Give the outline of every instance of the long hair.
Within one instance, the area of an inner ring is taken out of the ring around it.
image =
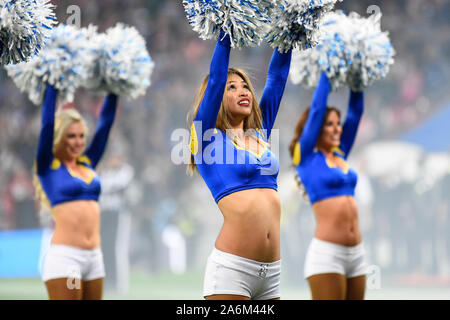
[[[307,122],[310,110],[309,106],[300,116],[295,127],[294,135],[289,145],[289,152],[292,159],[294,156],[294,150],[296,145],[302,134]],[[340,112],[336,107],[327,106],[323,120],[322,125],[323,129],[323,125],[331,112],[335,111],[340,118]],[[303,196],[307,201],[307,196],[306,191],[302,183],[300,178],[296,172],[295,179],[299,188],[303,191]]]
[[[257,130],[262,128],[262,113],[257,101],[253,87],[249,78],[243,70],[236,68],[229,68],[228,72],[228,76],[235,74],[241,77],[248,86],[253,98],[252,101],[252,110],[250,115],[244,119],[244,132],[250,129]],[[231,115],[226,104],[224,103],[225,99],[223,97],[216,121],[216,128],[230,135],[231,133],[232,126],[230,122]],[[191,128],[193,121],[197,114],[205,93],[208,82],[209,76],[208,74],[204,79],[198,91],[193,107],[192,111],[188,113],[187,118],[188,128]],[[194,171],[198,170],[193,156],[191,153],[189,162],[186,171],[188,175],[192,175]],[[250,135],[256,138],[261,144],[268,145],[265,141],[259,140],[251,130]],[[236,137],[234,136],[229,137],[236,143]],[[203,137],[197,137],[200,139]]]
[[[57,111],[55,115],[54,134],[52,150],[54,155],[58,149],[63,138],[69,126],[74,123],[81,122],[84,128],[85,137],[88,133],[88,130],[85,121],[77,110],[71,108]],[[33,182],[35,189],[35,197],[40,203],[40,213],[51,210],[51,206],[48,197],[43,189],[39,179],[37,175],[37,171],[35,166],[33,177]]]

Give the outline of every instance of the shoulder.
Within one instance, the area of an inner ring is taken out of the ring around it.
[[[90,158],[86,155],[83,155],[79,157],[78,156],[77,161],[78,163],[82,163],[83,164],[90,167],[92,166],[92,162]]]
[[[344,151],[339,147],[334,147],[332,150],[334,154],[338,156],[339,157],[344,159],[346,155]]]
[[[267,141],[267,137],[266,139],[267,134],[267,130],[265,129],[256,128],[255,130],[254,128],[254,132],[256,136],[257,137],[264,140],[265,141]]]

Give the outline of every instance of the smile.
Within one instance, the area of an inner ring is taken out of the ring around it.
[[[248,99],[243,99],[239,101],[238,104],[238,105],[243,106],[249,106],[250,104],[250,100]]]

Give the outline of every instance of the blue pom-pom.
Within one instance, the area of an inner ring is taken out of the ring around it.
[[[18,63],[29,60],[32,56],[37,55],[50,35],[52,27],[56,24],[56,19],[53,10],[55,6],[51,4],[49,0],[14,0],[9,1],[3,0],[0,3],[0,64],[5,65]]]
[[[319,26],[324,15],[332,10],[336,2],[341,0],[281,0],[279,8],[276,12],[275,17],[273,20],[271,29],[266,36],[266,40],[273,48],[277,48],[281,52],[285,52],[291,49],[297,48],[301,50],[307,49],[315,46],[319,42],[320,36]]]
[[[89,40],[90,34],[96,30],[93,27],[80,29],[69,25],[60,25],[53,29],[47,44],[42,50],[40,54],[29,61],[20,63],[16,65],[9,65],[5,67],[8,74],[22,91],[26,92],[33,103],[37,105],[41,105],[43,100],[44,91],[48,84],[53,85],[59,92],[58,98],[60,102],[72,102],[76,88],[86,81],[89,76],[88,72],[89,68],[88,66],[93,64],[94,55],[90,49],[91,43]]]
[[[361,17],[354,11],[347,16],[341,11],[327,14],[321,27],[323,34],[322,40],[316,47],[302,52],[294,51],[290,75],[291,81],[296,84],[300,83],[308,87],[315,87],[322,70],[326,73],[334,90],[343,85],[349,86],[353,91],[361,91],[377,80],[384,78],[389,71],[390,66],[394,61],[395,51],[388,37],[388,32],[381,32],[380,21],[373,17],[367,18]]]
[[[198,32],[201,39],[217,39],[221,30],[230,35],[231,45],[234,48],[239,48],[247,46],[255,46],[260,44],[269,30],[271,20],[279,0],[183,0],[186,16],[194,31]]]
[[[95,62],[89,72],[90,77],[84,86],[92,90],[126,96],[133,98],[144,95],[147,88],[150,84],[150,78],[154,68],[154,63],[147,50],[145,40],[139,33],[136,28],[119,23],[115,27],[107,29],[105,33],[95,35],[91,42],[96,44],[94,52],[96,57]]]

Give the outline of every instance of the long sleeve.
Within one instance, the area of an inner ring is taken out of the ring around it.
[[[42,109],[41,128],[38,145],[37,156],[37,173],[40,174],[44,173],[50,166],[51,162],[53,159],[53,140],[54,132],[55,110],[56,100],[58,92],[53,86],[49,85],[48,86],[45,93],[43,106]]]
[[[217,42],[210,66],[210,72],[207,87],[202,101],[194,121],[202,121],[202,132],[215,127],[218,113],[221,105],[228,75],[228,69],[231,45],[229,35],[224,36],[223,30]]]
[[[109,94],[105,99],[103,104],[102,109],[100,116],[93,139],[90,145],[84,154],[90,159],[92,167],[95,168],[102,156],[106,147],[110,130],[113,124],[115,117],[117,106],[118,96],[114,94]]]
[[[364,99],[363,92],[356,92],[350,91],[350,96],[348,109],[346,119],[343,126],[343,132],[342,132],[340,148],[345,154],[345,159],[348,156],[355,140],[360,120],[363,113],[364,105]]]
[[[263,127],[267,133],[267,139],[269,138],[276,118],[281,101],[284,91],[289,72],[291,60],[291,49],[286,53],[281,53],[275,48],[268,70],[268,73],[266,83],[260,103],[263,119]]]
[[[318,85],[315,90],[311,106],[306,124],[301,137],[300,138],[301,158],[305,158],[305,157],[313,152],[318,138],[320,134],[327,105],[327,101],[330,88],[330,83],[325,73],[322,72]]]

